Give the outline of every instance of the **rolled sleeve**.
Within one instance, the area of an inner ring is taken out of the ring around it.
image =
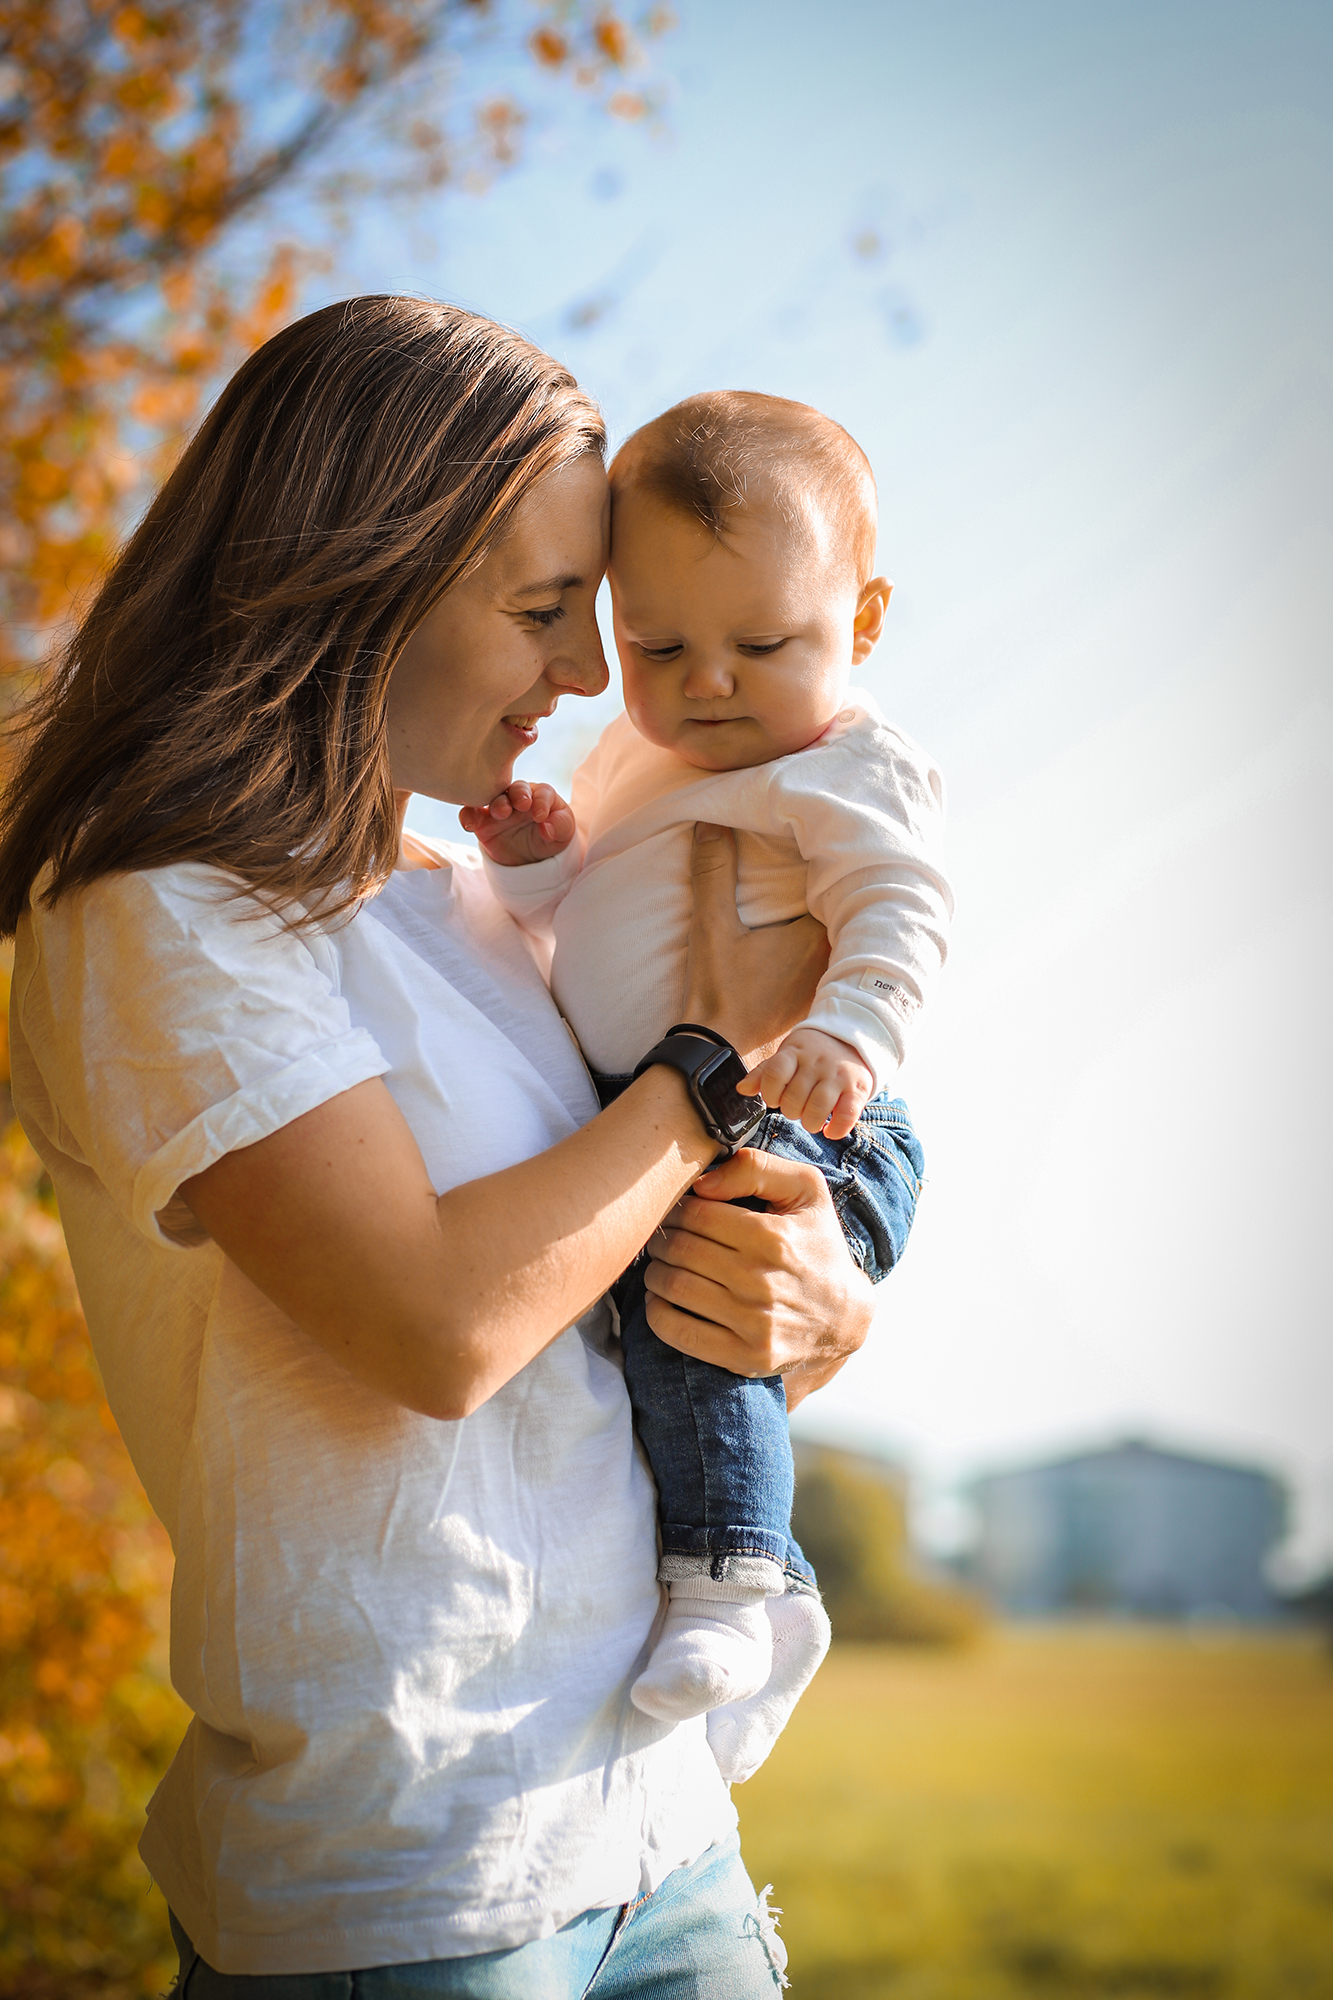
[[[46,909],[36,888],[22,926],[22,1028],[44,1089],[29,1093],[26,1113],[43,1126],[42,1139],[92,1171],[134,1229],[160,1246],[186,1249],[208,1240],[177,1190],[228,1152],[252,1145],[343,1092],[390,1069],[373,1036],[355,1024],[336,984],[336,961],[317,931],[300,932],[212,868],[184,864],[106,878]]]
[[[179,1194],[179,1187],[230,1152],[253,1144],[354,1086],[384,1073],[388,1066],[370,1034],[355,1030],[345,1039],[303,1056],[263,1083],[238,1090],[229,1099],[206,1108],[144,1163],[134,1179],[131,1212],[134,1225],[150,1238],[171,1247],[190,1248],[208,1238]]]

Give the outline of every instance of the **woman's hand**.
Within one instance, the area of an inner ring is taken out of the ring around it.
[[[714,1029],[728,1038],[752,1069],[808,1011],[828,959],[828,941],[823,927],[807,915],[790,923],[749,930],[741,922],[737,908],[737,850],[732,830],[699,822],[695,827],[691,858],[694,900],[682,1018]]]
[[[671,1347],[744,1376],[784,1375],[789,1409],[829,1379],[865,1341],[874,1312],[872,1285],[852,1260],[823,1177],[810,1165],[743,1150],[696,1181],[649,1242],[652,1259],[646,1268],[647,1316],[653,1331]],[[745,1196],[758,1196],[770,1204],[767,1214],[730,1205]]]

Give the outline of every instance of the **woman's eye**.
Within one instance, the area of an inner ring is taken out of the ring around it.
[[[544,628],[550,627],[564,615],[564,607],[559,604],[552,606],[529,610],[526,614],[529,620],[538,626]]]

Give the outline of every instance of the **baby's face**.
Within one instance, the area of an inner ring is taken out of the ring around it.
[[[852,662],[859,591],[850,564],[835,560],[818,526],[787,525],[775,511],[755,504],[738,511],[725,541],[719,541],[699,523],[648,495],[634,491],[616,494],[610,566],[615,635],[622,668],[626,709],[639,734],[703,770],[728,770],[756,765],[805,747],[820,735],[838,713]]]

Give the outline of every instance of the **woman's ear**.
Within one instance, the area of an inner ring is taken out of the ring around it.
[[[854,618],[852,664],[860,665],[867,659],[880,638],[893,585],[887,578],[875,577],[865,584],[859,594],[857,610]]]

